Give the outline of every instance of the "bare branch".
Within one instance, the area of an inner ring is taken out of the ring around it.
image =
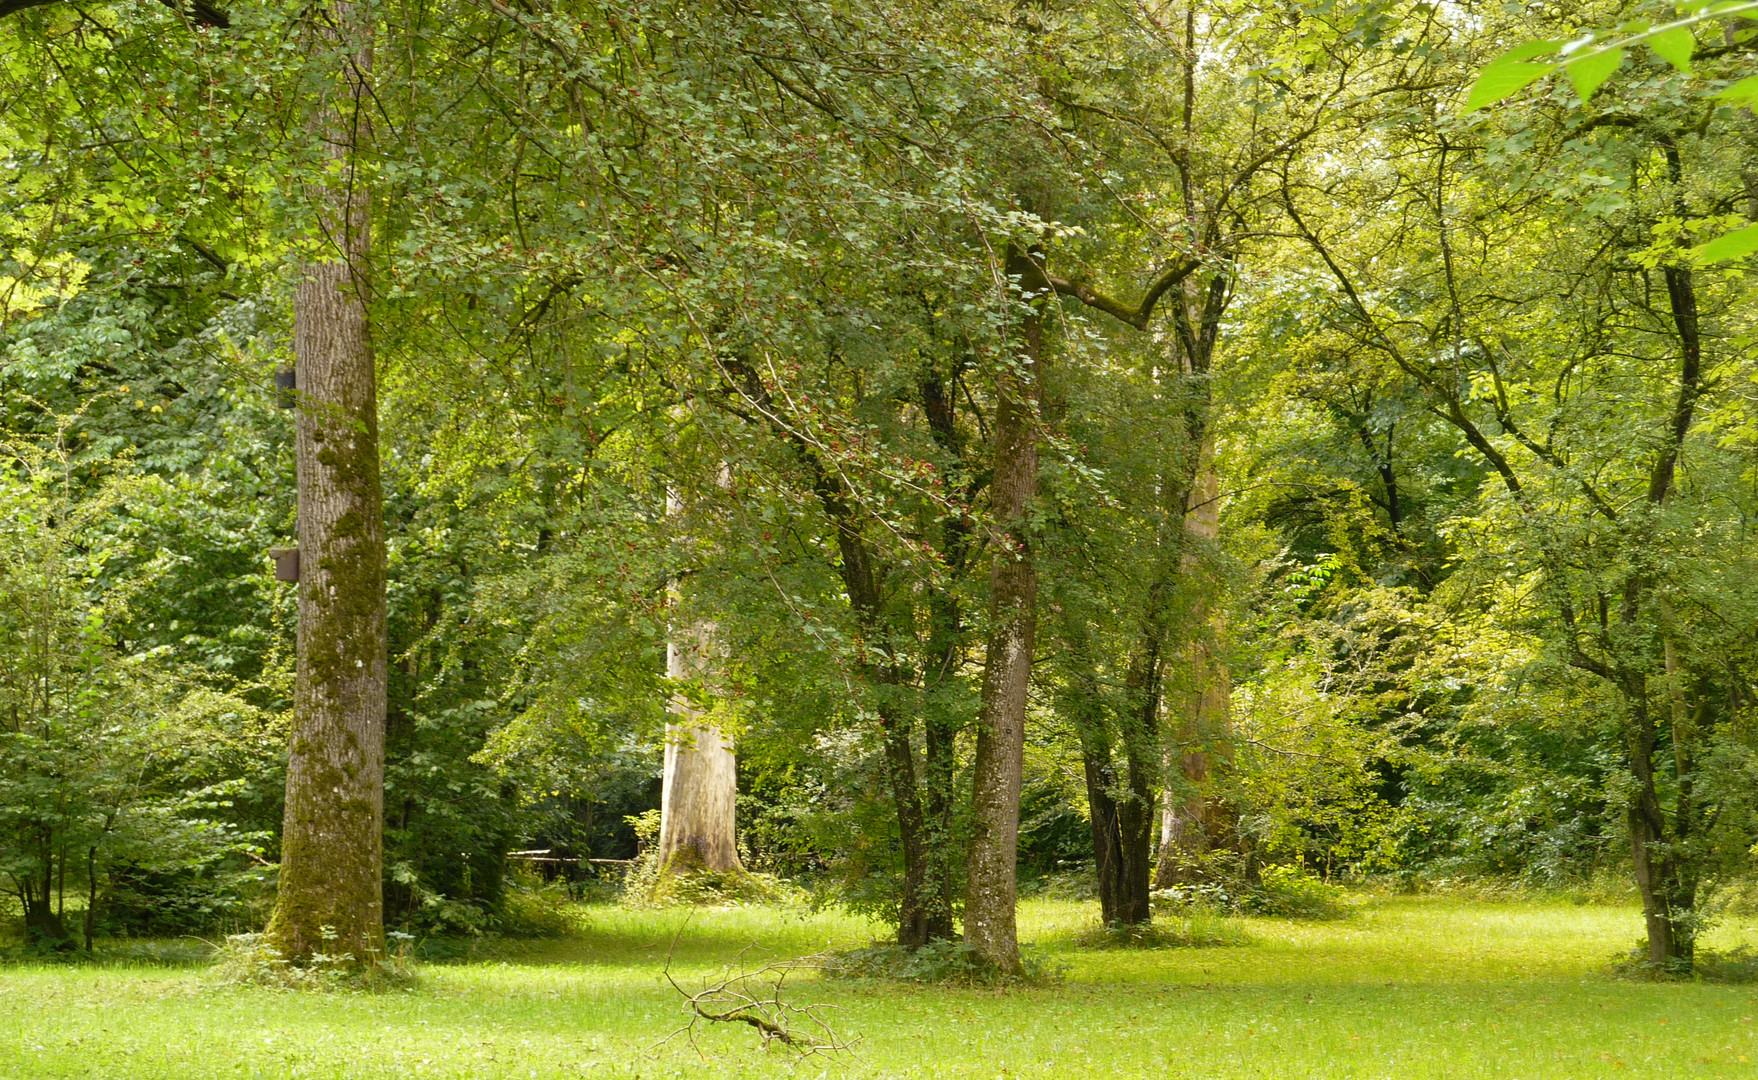
[[[681,1006],[690,1019],[664,1038],[655,1048],[683,1034],[694,1048],[706,1060],[696,1039],[702,1023],[731,1023],[748,1025],[758,1033],[764,1050],[777,1043],[803,1057],[852,1050],[859,1040],[841,1038],[822,1013],[835,1007],[823,1003],[799,1004],[787,1001],[783,995],[786,978],[795,971],[821,968],[822,958],[815,955],[772,963],[748,970],[742,960],[753,944],[741,953],[737,973],[705,980],[702,989],[692,993],[679,984],[672,974],[669,953],[664,976],[684,999]]]

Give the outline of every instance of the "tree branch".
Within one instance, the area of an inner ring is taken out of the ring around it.
[[[229,14],[224,10],[214,7],[205,0],[191,0],[186,4],[178,0],[158,0],[162,5],[198,25],[223,28],[230,28]],[[57,2],[57,0],[0,0],[0,19],[21,11]]]
[[[1165,270],[1149,287],[1140,303],[1132,307],[1095,289],[1080,279],[1060,278],[1045,271],[1045,278],[1057,293],[1074,297],[1088,306],[1104,312],[1137,329],[1145,329],[1159,300],[1165,292],[1180,283],[1201,265],[1197,260],[1175,264]]]

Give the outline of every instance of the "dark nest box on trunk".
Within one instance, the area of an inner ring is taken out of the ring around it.
[[[281,367],[276,370],[274,374],[276,393],[276,402],[279,407],[285,409],[292,409],[296,403],[296,392],[297,385],[295,368],[289,367]]]
[[[270,548],[269,553],[275,564],[275,576],[278,581],[299,582],[299,549],[296,547]]]

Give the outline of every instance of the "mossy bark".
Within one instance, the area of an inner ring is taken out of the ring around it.
[[[1003,368],[998,378],[991,494],[997,539],[990,580],[990,618],[973,766],[972,835],[964,916],[965,939],[981,961],[1009,974],[1022,973],[1016,926],[1019,807],[1023,775],[1024,725],[1035,638],[1037,585],[1028,517],[1036,493],[1038,467],[1036,398],[1041,381],[1043,322],[1040,305],[1051,289],[1040,268],[1025,252],[1009,246],[1006,269],[1031,302],[1020,322],[1020,342],[1016,363]]]
[[[375,367],[367,314],[370,221],[365,183],[353,177],[359,141],[368,134],[365,77],[371,66],[371,24],[364,8],[338,2],[330,19],[314,18],[319,49],[338,48],[347,62],[313,124],[339,165],[339,179],[318,194],[322,231],[335,246],[335,258],[305,265],[295,294],[295,344],[298,396],[296,441],[300,562],[294,730],[290,748],[277,903],[268,928],[269,942],[289,960],[305,961],[315,953],[352,955],[357,965],[383,953],[382,891],[383,769],[387,674],[385,540],[376,413]]]

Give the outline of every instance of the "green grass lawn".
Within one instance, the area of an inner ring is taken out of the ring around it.
[[[1374,899],[1344,922],[1299,924],[1248,919],[1241,946],[1141,950],[1081,948],[1077,941],[1097,923],[1091,905],[1031,901],[1022,909],[1022,934],[1068,970],[1062,986],[1000,991],[929,989],[889,984],[803,980],[794,996],[835,1005],[839,1030],[862,1041],[853,1055],[795,1063],[785,1052],[761,1052],[750,1029],[711,1031],[694,1050],[685,1039],[653,1048],[682,1018],[661,970],[684,914],[587,907],[574,937],[535,946],[516,960],[426,966],[419,989],[378,995],[297,993],[205,986],[202,971],[130,966],[0,968],[0,1077],[228,1078],[830,1077],[1459,1078],[1758,1076],[1758,994],[1750,987],[1622,982],[1606,975],[1608,958],[1633,944],[1640,922],[1633,909],[1594,906],[1464,903],[1450,900]],[[693,913],[675,948],[673,971],[697,978],[722,968],[754,941],[771,958],[866,943],[878,928],[847,916],[747,909]],[[1758,940],[1758,930],[1737,919],[1711,937],[1716,948]]]

